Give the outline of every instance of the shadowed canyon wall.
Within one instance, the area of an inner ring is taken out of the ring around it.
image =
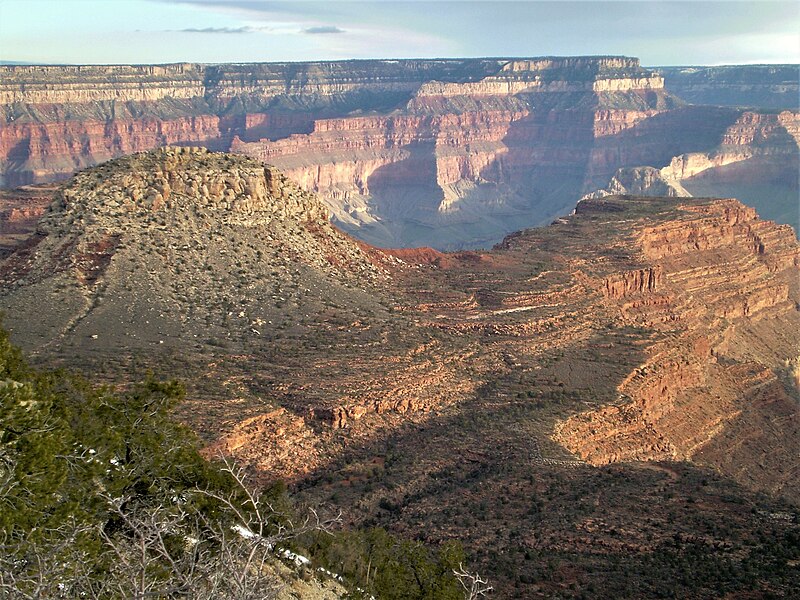
[[[756,208],[762,216],[783,223],[790,224],[797,230],[800,225],[800,208],[797,203],[800,193],[798,166],[800,162],[800,111],[782,111],[778,113],[762,113],[745,111],[723,134],[718,145],[709,151],[688,153],[674,156],[664,168],[648,166],[619,169],[604,188],[587,195],[591,197],[618,194],[633,194],[659,196],[716,196],[735,197]]]
[[[800,109],[800,65],[740,65],[733,66],[696,67],[688,66],[655,68],[665,77],[665,86],[673,93],[694,104],[707,104],[764,108],[769,109]]]

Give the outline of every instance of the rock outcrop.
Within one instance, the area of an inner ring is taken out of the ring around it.
[[[635,239],[643,259],[658,266],[605,279],[605,297],[616,302],[625,320],[638,327],[644,327],[660,333],[648,349],[647,358],[618,385],[620,403],[573,417],[558,426],[555,438],[592,464],[634,460],[693,460],[723,470],[748,485],[795,495],[796,467],[778,439],[797,439],[800,418],[794,397],[799,391],[788,383],[788,360],[799,347],[790,332],[798,330],[797,289],[800,254],[792,229],[758,220],[755,211],[731,200],[684,206],[684,210],[696,216],[641,228]],[[771,466],[767,477],[761,467],[768,462]]]
[[[653,292],[661,286],[663,282],[663,270],[659,267],[651,267],[651,268],[636,270],[618,274],[605,278],[604,283],[604,292],[607,297],[613,299],[619,299],[636,294]]]

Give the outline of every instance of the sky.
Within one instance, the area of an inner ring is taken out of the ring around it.
[[[659,1],[655,0],[511,1],[308,1],[275,2],[251,0],[0,0],[0,61],[57,64],[123,64],[193,62],[206,63],[329,60],[367,58],[502,57],[561,55],[623,55],[639,57],[646,66],[772,63],[800,63],[800,1]]]

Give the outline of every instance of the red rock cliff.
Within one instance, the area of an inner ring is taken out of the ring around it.
[[[638,253],[654,267],[613,276],[604,281],[602,291],[632,325],[653,329],[656,341],[648,350],[646,360],[618,385],[621,403],[574,416],[557,427],[555,439],[592,464],[634,460],[691,460],[718,468],[748,485],[791,495],[797,493],[796,474],[790,455],[796,451],[795,445],[783,446],[781,440],[798,440],[800,417],[787,380],[790,375],[787,361],[800,353],[796,333],[800,327],[798,310],[800,253],[792,228],[759,220],[754,210],[731,200],[684,206],[688,217],[642,228],[637,235]],[[769,463],[770,476],[758,465]]]

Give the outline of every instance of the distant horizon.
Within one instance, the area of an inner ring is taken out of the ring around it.
[[[713,66],[767,64],[800,64],[800,3],[790,0],[563,0],[513,1],[459,0],[271,1],[257,0],[0,0],[0,63],[8,65],[112,65],[285,63],[454,58],[570,56],[630,56],[640,58],[643,65],[672,66]]]
[[[639,58],[635,56],[625,55],[591,54],[566,54],[564,55],[472,56],[422,56],[418,57],[326,59],[292,60],[225,61],[221,62],[204,62],[184,60],[165,62],[136,63],[112,62],[105,63],[49,62],[34,62],[6,60],[0,60],[0,66],[40,66],[44,67],[91,66],[103,67],[108,66],[168,66],[186,64],[206,66],[249,64],[297,64],[320,63],[364,62],[379,61],[385,62],[398,61],[495,60],[519,60],[553,58]],[[771,66],[800,67],[800,62],[786,62],[727,63],[705,64],[699,63],[687,64],[644,64],[639,60],[642,68],[690,68],[701,67],[705,68],[722,67]]]

